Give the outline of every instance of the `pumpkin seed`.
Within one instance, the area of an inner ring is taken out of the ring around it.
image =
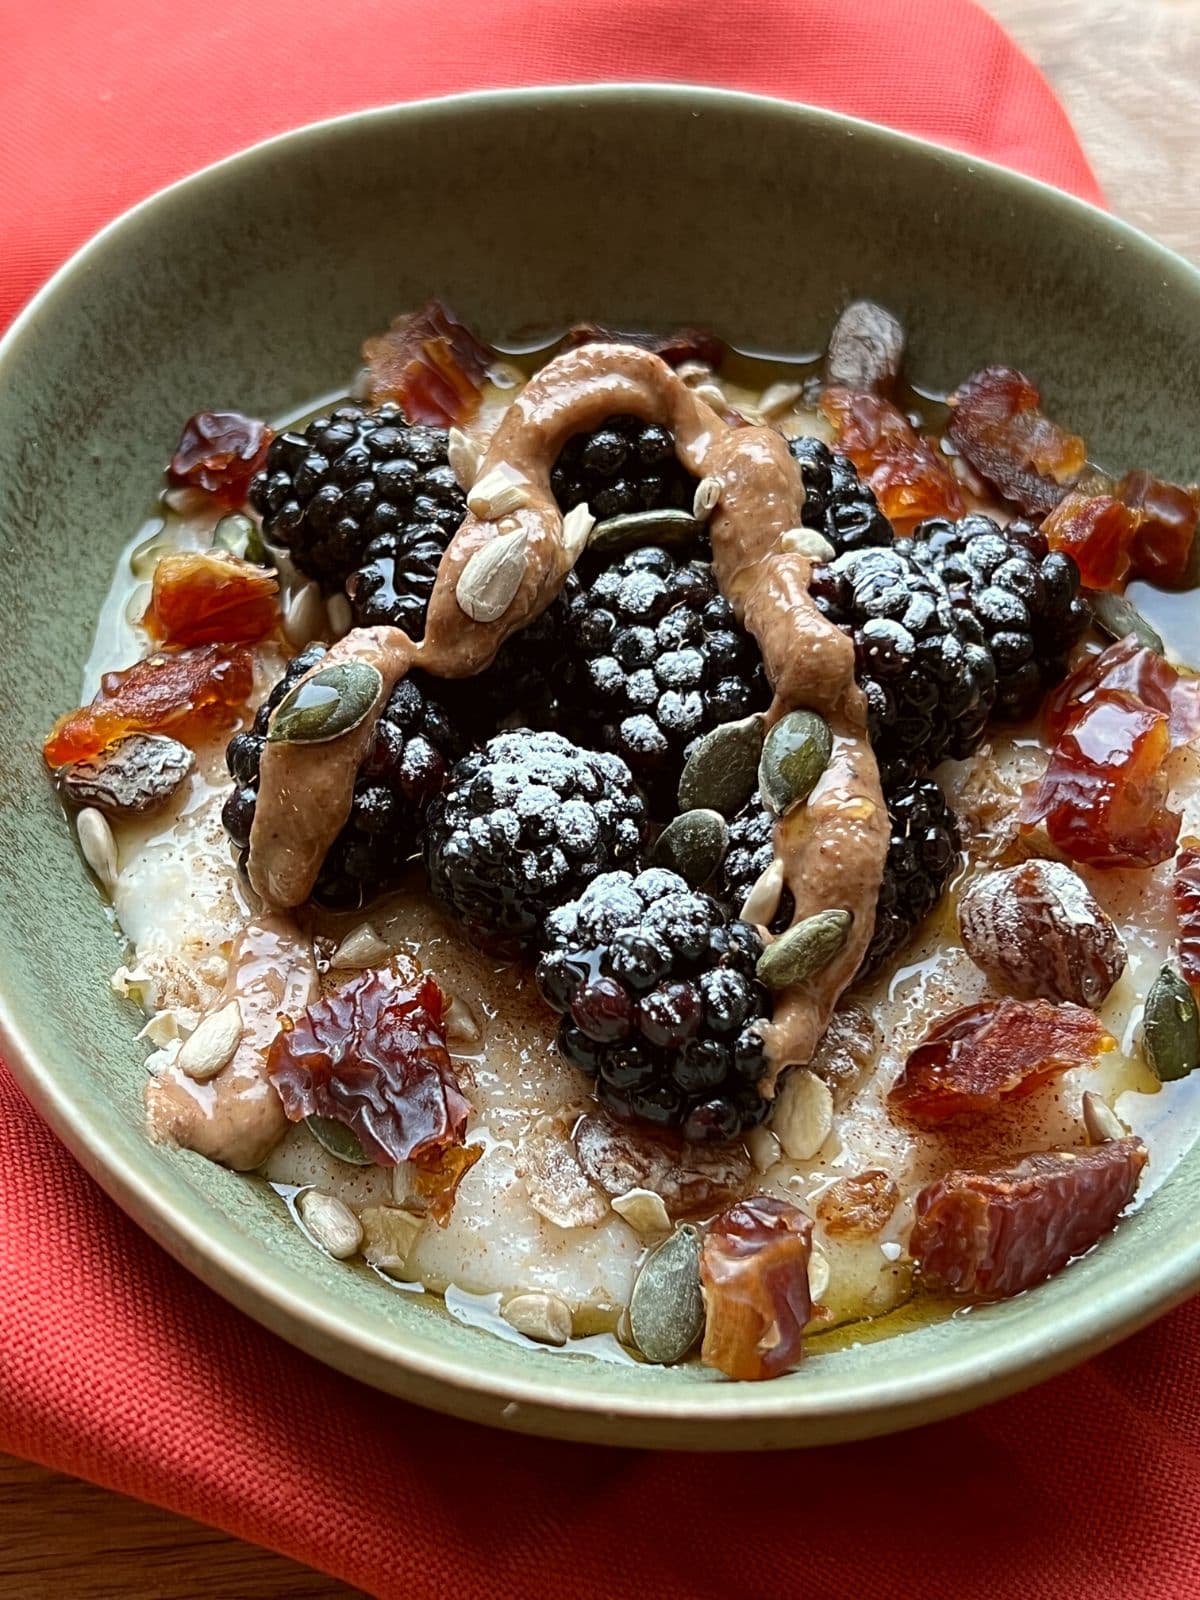
[[[260,565],[266,565],[266,552],[258,527],[251,518],[242,513],[231,513],[222,517],[215,526],[212,542],[213,549],[223,549],[245,560]]]
[[[651,543],[670,548],[685,547],[695,543],[704,525],[698,518],[680,509],[664,508],[614,516],[595,523],[588,540],[588,547],[602,554],[616,554]]]
[[[504,615],[516,594],[526,570],[527,532],[519,526],[514,531],[499,534],[474,552],[460,574],[455,593],[460,608],[472,620],[483,623],[495,622]]]
[[[832,733],[826,720],[812,711],[802,710],[788,713],[770,729],[765,739],[758,771],[759,792],[765,806],[776,815],[781,816],[808,797],[828,765],[833,747]]]
[[[326,742],[350,732],[364,721],[378,701],[383,689],[382,675],[374,665],[361,659],[349,659],[326,667],[304,680],[286,695],[274,715],[267,737],[269,742],[310,743]]]
[[[1200,1013],[1190,987],[1172,964],[1168,962],[1162,968],[1146,999],[1143,1020],[1143,1047],[1147,1063],[1160,1081],[1174,1081],[1185,1077],[1200,1064]]]
[[[723,816],[715,810],[701,808],[684,812],[672,820],[658,837],[651,853],[652,864],[677,872],[692,888],[699,889],[712,877],[724,857],[730,832]]]
[[[334,1119],[313,1114],[304,1119],[306,1127],[318,1144],[338,1160],[357,1166],[368,1166],[373,1164],[370,1157],[366,1155],[356,1134],[346,1125]]]
[[[678,787],[678,802],[681,810],[712,809],[727,817],[733,816],[754,791],[758,778],[758,767],[764,739],[764,721],[759,713],[743,719],[723,724],[702,736],[695,744],[683,770]]]
[[[765,949],[757,964],[757,976],[769,989],[780,990],[805,981],[827,966],[842,950],[848,938],[853,919],[846,910],[827,910],[804,919],[789,929]]]
[[[1139,644],[1161,655],[1166,652],[1162,638],[1142,616],[1126,596],[1108,591],[1090,591],[1085,591],[1098,627],[1116,641],[1134,633]]]
[[[629,1308],[630,1335],[635,1346],[649,1361],[668,1366],[682,1360],[699,1340],[704,1324],[704,1307],[700,1287],[700,1236],[695,1228],[684,1224],[646,1256],[633,1287]]]
[[[179,789],[196,763],[192,750],[178,741],[165,736],[134,733],[116,741],[95,756],[62,769],[57,778],[65,799],[73,805],[94,807],[114,817],[145,814],[166,803]]]

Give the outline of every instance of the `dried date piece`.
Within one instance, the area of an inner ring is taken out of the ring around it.
[[[1135,513],[1139,522],[1131,547],[1132,571],[1134,575],[1164,587],[1186,586],[1189,580],[1191,561],[1200,512],[1200,488],[1185,488],[1158,479],[1144,469],[1125,473],[1115,488],[1115,496]]]
[[[1012,368],[992,366],[975,373],[951,396],[952,413],[948,427],[949,437],[966,461],[1005,497],[1029,515],[1045,515],[1053,510],[1087,464],[1085,442],[1041,414],[1039,391],[1027,376]]]
[[[688,327],[680,328],[667,335],[659,335],[615,330],[593,322],[585,322],[573,326],[564,336],[558,348],[563,350],[594,343],[615,343],[631,344],[657,355],[672,368],[677,368],[686,362],[698,362],[715,370],[722,364],[726,351],[724,342],[709,331]]]
[[[927,1287],[970,1300],[995,1300],[1014,1295],[1051,1276],[1109,1232],[1134,1193],[1148,1153],[1137,1138],[1123,1138],[1085,1149],[1028,1154],[1011,1168],[983,1172],[954,1171],[919,1192],[909,1250]]]
[[[1082,663],[1050,696],[1044,706],[1044,724],[1051,737],[1058,738],[1080,715],[1083,709],[1103,695],[1124,694],[1168,719],[1171,749],[1192,741],[1200,732],[1200,678],[1182,675],[1159,653],[1145,646],[1132,634]]]
[[[388,400],[399,404],[408,422],[445,426],[464,422],[476,413],[492,357],[489,349],[436,298],[418,311],[398,317],[386,332],[368,339],[364,345],[370,404],[377,406]]]
[[[802,1354],[803,1331],[812,1314],[808,1267],[811,1253],[812,1222],[796,1206],[776,1197],[752,1196],[733,1205],[716,1217],[704,1234],[700,1271],[706,1318],[701,1355],[703,1363],[737,1380],[761,1380],[778,1376],[797,1366]]]
[[[118,739],[135,732],[168,733],[186,742],[187,735],[229,721],[234,712],[245,705],[253,691],[253,656],[244,646],[209,645],[189,649],[157,652],[125,670],[106,674],[91,704],[60,716],[43,746],[44,760],[53,768],[93,758]]]
[[[995,984],[1021,999],[1043,998],[1072,1002],[1092,1009],[1101,1004],[1126,967],[1126,953],[1119,932],[1080,877],[1065,863],[1032,859],[1018,866],[995,870],[975,878],[961,894],[958,913],[963,945],[973,961]]]
[[[829,1086],[837,1109],[844,1107],[864,1082],[876,1063],[882,1041],[880,1031],[873,1017],[864,1007],[851,1003],[842,1003],[834,1013],[809,1065],[809,1070]]]
[[[865,1239],[877,1234],[889,1221],[899,1200],[899,1190],[894,1180],[883,1170],[871,1169],[838,1180],[825,1190],[817,1203],[817,1215],[829,1235],[834,1238]]]
[[[142,621],[148,632],[161,644],[186,647],[209,643],[255,643],[273,632],[279,621],[278,584],[275,575],[232,554],[212,550],[175,553],[164,556],[155,567],[150,604]]]
[[[1051,549],[1069,555],[1079,568],[1082,584],[1098,590],[1118,589],[1130,573],[1132,547],[1138,531],[1139,521],[1137,514],[1115,497],[1073,491],[1066,494],[1045,518],[1041,530]]]
[[[1115,1042],[1092,1013],[1072,1004],[1055,1005],[1046,1000],[1020,1001],[1008,997],[963,1008],[938,1022],[909,1057],[888,1098],[895,1110],[915,1125],[931,1128],[954,1122],[968,1122],[997,1112],[1004,1104],[1025,1098],[1043,1083],[1069,1069],[1090,1065],[1100,1053],[1112,1049]]]
[[[744,1190],[752,1171],[749,1155],[739,1146],[704,1147],[658,1137],[638,1128],[619,1126],[600,1116],[584,1115],[576,1125],[573,1137],[582,1172],[610,1198],[637,1189],[648,1189],[660,1195],[672,1219],[708,1216]]]
[[[223,505],[237,509],[245,500],[249,481],[263,463],[274,432],[263,422],[233,411],[215,412],[198,412],[186,422],[168,468],[168,476],[174,485],[196,488],[214,496]]]
[[[113,817],[126,817],[150,813],[165,804],[180,788],[196,764],[192,751],[175,739],[157,735],[131,734],[106,747],[92,758],[63,767],[56,776],[61,794],[70,805],[94,807]]]
[[[1193,988],[1200,987],[1200,838],[1188,836],[1180,841],[1180,848],[1175,864],[1173,890],[1178,926],[1177,948],[1183,976]]]
[[[835,428],[837,448],[848,456],[872,488],[886,517],[903,533],[927,517],[959,518],[967,509],[960,487],[948,463],[933,439],[919,436],[908,418],[895,405],[875,394],[833,386],[822,393],[819,408]]]
[[[886,398],[894,392],[903,365],[905,338],[903,327],[890,311],[870,300],[857,300],[848,305],[839,316],[830,337],[825,359],[825,381],[827,385],[876,394]]]
[[[445,1173],[450,1148],[462,1144],[470,1106],[459,1087],[446,1049],[441,991],[430,977],[407,982],[389,969],[366,971],[311,1005],[300,1020],[281,1029],[270,1048],[267,1071],[290,1121],[316,1115],[344,1123],[357,1135],[365,1153],[377,1164],[393,1166],[405,1160]],[[455,1184],[466,1168],[449,1161]]]

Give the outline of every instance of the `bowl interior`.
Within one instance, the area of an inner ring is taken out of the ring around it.
[[[265,1186],[148,1143],[142,1130],[139,1016],[108,987],[121,952],[42,770],[38,752],[51,714],[76,702],[95,617],[120,545],[144,516],[183,418],[203,406],[276,416],[348,380],[364,335],[436,292],[492,337],[550,331],[583,318],[633,325],[707,324],[745,349],[815,351],[848,296],[876,295],[905,320],[916,382],[945,388],[985,361],[1025,366],[1043,383],[1048,408],[1085,433],[1097,457],[1193,478],[1200,425],[1200,278],[1183,263],[1116,222],[1028,181],[836,116],[713,91],[611,88],[490,94],[364,114],[279,139],[174,187],[109,229],[42,294],[0,348],[0,611],[5,632],[9,736],[0,748],[0,921],[6,954],[0,984],[8,1060],[79,1158],[158,1240],[216,1287],[295,1342],[382,1388],[484,1420],[582,1438],[713,1447],[813,1443],[928,1419],[1044,1375],[1146,1320],[1200,1281],[1200,1150],[1113,1238],[1050,1284],[1003,1306],[812,1358],[797,1374],[761,1387],[727,1384],[699,1371],[612,1366],[509,1346],[311,1250]]]

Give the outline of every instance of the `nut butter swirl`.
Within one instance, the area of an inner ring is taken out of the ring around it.
[[[520,505],[493,519],[469,511],[442,559],[421,643],[390,627],[352,631],[328,653],[321,666],[354,656],[376,665],[384,683],[371,717],[344,736],[321,744],[268,743],[264,751],[248,867],[251,883],[265,901],[284,908],[301,904],[310,893],[326,851],[350,814],[355,774],[388,694],[413,666],[446,679],[473,676],[489,665],[503,642],[542,612],[558,593],[577,554],[563,537],[563,518],[550,489],[550,471],[565,440],[617,414],[630,414],[671,429],[680,461],[699,478],[715,479],[721,492],[710,523],[714,570],[721,588],[758,643],[774,696],[768,722],[801,707],[824,715],[835,734],[831,762],[806,804],[793,808],[775,827],[775,850],[796,903],[795,920],[835,907],[853,914],[850,937],[836,960],[813,978],[778,995],[766,1043],[773,1081],[784,1066],[809,1060],[869,942],[888,840],[887,820],[875,760],[865,737],[866,707],[855,681],[853,643],[819,613],[809,595],[810,562],[782,537],[799,525],[804,489],[784,438],[771,428],[730,426],[659,358],[633,346],[595,343],[562,354],[534,376],[505,413],[481,467],[476,489],[497,469],[520,490]],[[459,604],[459,583],[474,557],[497,538],[507,538],[524,560],[520,578],[503,614],[493,621],[473,621]]]

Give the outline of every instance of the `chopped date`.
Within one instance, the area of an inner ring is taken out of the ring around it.
[[[275,575],[234,555],[217,551],[193,551],[165,555],[155,567],[150,604],[142,623],[159,642],[177,646],[217,643],[257,642],[273,631],[279,622],[278,585]]]
[[[709,1216],[745,1188],[753,1168],[743,1147],[737,1144],[705,1146],[657,1135],[646,1128],[619,1125],[604,1116],[583,1115],[575,1125],[572,1138],[582,1173],[610,1198],[641,1187],[658,1193],[672,1219]]]
[[[1087,463],[1085,442],[1043,415],[1040,408],[1040,393],[1030,379],[1013,368],[990,366],[974,374],[951,396],[952,413],[948,427],[949,438],[967,461],[1007,499],[1029,515],[1044,515],[1052,511]]]
[[[1064,496],[1045,518],[1041,530],[1051,549],[1070,556],[1078,567],[1083,585],[1098,590],[1118,590],[1129,576],[1132,561],[1131,550],[1138,532],[1139,515],[1114,496],[1073,491]]]
[[[369,338],[362,347],[368,370],[369,399],[373,406],[391,400],[398,404],[409,422],[444,426],[461,423],[475,414],[492,357],[490,350],[436,298],[416,312],[399,316],[385,333]]]
[[[899,1200],[899,1188],[887,1172],[879,1169],[872,1169],[836,1180],[821,1196],[816,1207],[818,1217],[832,1238],[868,1238],[879,1232],[890,1219]]]
[[[904,413],[879,394],[832,386],[821,393],[820,409],[836,430],[836,446],[850,458],[872,488],[886,517],[902,532],[928,517],[958,518],[967,510],[962,491],[947,461],[934,440],[920,436]]]
[[[1132,633],[1081,664],[1047,699],[1043,713],[1046,732],[1056,740],[1098,696],[1123,694],[1168,718],[1172,749],[1192,741],[1200,732],[1200,678],[1181,675],[1161,654],[1141,644]]]
[[[470,1105],[459,1088],[446,1047],[441,990],[429,976],[409,982],[388,969],[365,972],[314,1003],[296,1024],[282,1028],[270,1048],[267,1072],[292,1122],[315,1114],[341,1122],[357,1134],[365,1153],[377,1164],[391,1166],[407,1160],[436,1169],[444,1165],[449,1148],[462,1144]]]
[[[918,1194],[909,1249],[926,1287],[972,1301],[996,1300],[1014,1295],[1048,1278],[1107,1234],[1134,1194],[1148,1154],[1140,1140],[1130,1137],[1083,1149],[1028,1154],[1012,1167],[981,1172],[951,1171]]]
[[[168,468],[168,474],[173,484],[196,488],[214,496],[221,505],[237,509],[244,501],[250,480],[263,463],[274,432],[263,422],[234,411],[203,411],[195,414],[186,422]]]
[[[1025,1098],[1045,1082],[1069,1069],[1090,1064],[1099,1054],[1112,1048],[1115,1042],[1091,1012],[1073,1004],[1054,1004],[1043,999],[1024,1001],[1008,997],[963,1008],[938,1022],[910,1055],[888,1098],[895,1109],[911,1122],[923,1128],[968,1121],[995,1113],[1006,1103]]]
[[[1185,488],[1158,479],[1144,469],[1125,473],[1116,486],[1115,495],[1138,517],[1138,526],[1131,546],[1132,574],[1164,587],[1185,586],[1188,581],[1200,509],[1200,488]]]
[[[106,674],[91,704],[60,716],[43,746],[44,759],[51,768],[94,758],[113,742],[131,733],[168,733],[186,743],[189,734],[230,719],[233,712],[245,705],[253,690],[253,657],[246,647],[210,644],[185,650],[157,652],[125,670]]]
[[[705,1233],[701,1254],[700,1274],[706,1317],[701,1356],[703,1363],[737,1380],[760,1380],[777,1376],[794,1368],[802,1356],[803,1331],[812,1314],[808,1272],[811,1250],[812,1222],[799,1208],[779,1198],[757,1195],[737,1202],[714,1218]]]
[[[698,362],[715,369],[720,368],[727,347],[720,338],[708,331],[687,327],[662,335],[615,330],[593,322],[573,325],[563,337],[560,348],[565,350],[587,344],[615,342],[634,345],[657,355],[671,367],[676,368],[686,362]]]
[[[1183,976],[1193,988],[1200,987],[1200,838],[1189,836],[1180,841],[1180,849],[1176,859],[1173,886],[1178,928],[1177,947]]]

